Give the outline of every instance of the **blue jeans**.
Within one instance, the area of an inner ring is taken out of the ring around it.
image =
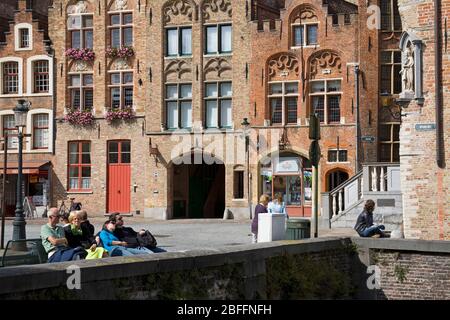
[[[145,247],[129,248],[121,246],[114,246],[110,253],[111,256],[128,256],[144,254],[149,254],[154,253]]]
[[[147,248],[154,253],[158,253],[167,252],[167,250],[157,247],[153,247],[155,248]]]
[[[384,225],[381,225],[377,226],[372,226],[368,228],[365,229],[361,234],[362,237],[370,237],[376,234],[381,234],[379,235],[384,236],[384,232],[383,231],[381,231],[385,229]]]

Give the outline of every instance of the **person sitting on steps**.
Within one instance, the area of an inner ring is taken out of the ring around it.
[[[384,231],[385,227],[384,225],[373,225],[373,212],[375,208],[375,202],[369,198],[366,202],[363,210],[358,217],[354,228],[358,233],[362,237],[387,237]]]

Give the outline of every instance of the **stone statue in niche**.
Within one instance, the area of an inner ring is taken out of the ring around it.
[[[125,10],[127,6],[127,1],[129,0],[116,0],[115,4],[116,6],[116,10],[120,11],[121,10]]]
[[[402,66],[402,70],[400,72],[402,77],[403,91],[404,92],[413,92],[414,90],[414,53],[410,44],[406,49],[406,55],[405,60]]]

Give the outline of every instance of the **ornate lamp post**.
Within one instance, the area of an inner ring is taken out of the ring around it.
[[[402,110],[400,105],[396,103],[396,100],[388,93],[384,92],[380,94],[380,98],[381,102],[382,110],[387,110],[392,117],[393,118],[397,120],[401,120],[402,116],[404,116],[404,114],[402,114]]]
[[[248,118],[244,118],[242,123],[241,124],[243,127],[243,132],[245,139],[245,146],[246,158],[247,178],[247,193],[249,212],[249,216],[251,220],[252,218],[251,197],[250,190],[251,189],[250,182],[250,177],[249,156],[249,139],[250,131],[249,133],[250,127],[250,123],[248,122]]]
[[[23,163],[22,155],[23,151],[23,136],[24,138],[23,130],[26,125],[27,115],[31,103],[21,99],[13,110],[15,118],[15,125],[18,130],[18,168],[17,191],[17,199],[16,204],[15,217],[13,223],[13,240],[17,240],[26,239],[26,235],[25,226],[26,224],[23,212],[23,200],[22,185],[23,175],[22,171]]]

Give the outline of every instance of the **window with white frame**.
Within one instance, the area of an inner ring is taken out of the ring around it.
[[[348,154],[347,150],[335,149],[329,149],[328,152],[328,157],[327,161],[330,162],[348,162]]]
[[[93,106],[93,74],[87,73],[82,73],[78,74],[69,74],[69,88],[71,103],[71,108],[73,108],[82,111],[88,111],[92,110]]]
[[[296,124],[298,116],[297,113],[298,105],[299,83],[298,81],[282,81],[280,82],[269,82],[269,101],[271,116],[271,124]]]
[[[381,51],[381,82],[380,87],[381,93],[385,93],[396,94],[400,93],[402,89],[401,77],[400,72],[402,67],[401,60],[401,50],[389,50],[387,51]]]
[[[32,32],[33,28],[32,24],[28,23],[18,23],[14,25],[14,48],[16,51],[31,50],[32,50],[33,44]]]
[[[318,44],[318,23],[302,23],[296,22],[292,24],[292,47],[310,46]]]
[[[341,115],[340,106],[342,93],[341,90],[341,79],[327,79],[325,80],[312,80],[310,83],[310,96],[311,112],[317,114],[321,123],[339,123]]]
[[[166,56],[170,57],[173,56],[181,56],[192,55],[192,27],[176,27],[172,28],[166,28]]]
[[[2,65],[2,71],[3,79],[2,77],[3,85],[3,89],[2,93],[5,94],[18,94],[19,92],[19,63],[14,61],[7,61],[9,62],[4,62]]]
[[[215,54],[232,53],[232,24],[220,24],[218,25],[209,25],[205,26],[205,54]]]
[[[68,29],[70,34],[71,48],[93,48],[93,14],[82,14],[80,15],[69,15],[68,22]]]
[[[29,48],[30,46],[30,30],[27,28],[20,28],[19,31],[19,48],[23,49],[25,48]]]
[[[34,77],[34,93],[48,93],[49,91],[49,80],[50,82],[49,73],[49,61],[47,60],[36,60],[38,61],[34,61],[33,65]]]
[[[133,17],[132,12],[122,12],[120,13],[114,13],[109,15],[109,21],[110,23],[108,27],[110,34],[110,46],[113,48],[118,48],[126,46],[133,46]]]
[[[112,72],[109,74],[110,78],[109,84],[110,98],[110,105],[112,109],[119,109],[133,106],[133,72],[127,71],[123,71],[119,72]]]
[[[232,128],[232,81],[226,81],[224,82],[209,82],[205,83],[205,94],[204,101],[205,99],[206,119],[206,128]]]
[[[183,128],[188,129],[192,127],[192,84],[188,83],[180,83],[176,84],[166,84],[165,101],[166,106],[167,124],[167,129],[174,129]]]
[[[10,135],[14,135],[18,133],[16,128],[15,125],[15,120],[14,115],[4,115],[2,118],[2,122],[3,136]],[[17,149],[18,138],[17,136],[15,137],[11,136],[9,137],[8,138],[8,149]]]
[[[397,3],[397,0],[380,0],[381,22],[381,27],[382,31],[402,31],[402,25]]]
[[[399,137],[400,127],[400,123],[396,122],[390,123],[381,123],[379,129],[379,141],[380,145],[379,160],[381,162],[399,162],[399,151],[400,141]]]
[[[49,145],[49,116],[46,112],[42,114],[33,114],[33,149],[47,149]]]

